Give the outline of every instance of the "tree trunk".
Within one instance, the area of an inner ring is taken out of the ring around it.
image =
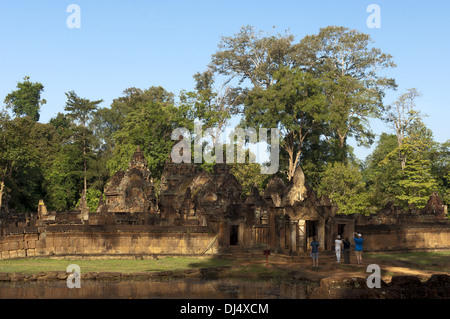
[[[290,138],[288,146],[286,146],[286,149],[289,155],[289,165],[287,177],[289,182],[293,177],[295,173],[296,168],[298,164],[300,156],[302,152],[302,148],[303,142],[307,134],[302,135],[301,131],[299,132],[298,132],[300,137],[299,140],[299,150],[295,156],[295,160],[294,157],[294,152],[295,145],[294,140],[294,136],[292,132],[289,134]]]
[[[87,177],[86,179],[87,169],[86,152],[86,128],[84,125],[83,136],[83,151],[84,169],[84,191],[85,195],[87,191]]]
[[[344,148],[345,144],[346,137],[345,133],[344,135],[342,135],[339,133],[338,132],[339,140],[339,145],[341,149]]]
[[[0,184],[0,212],[1,210],[2,204],[2,200],[4,188],[4,181],[1,181]]]
[[[401,168],[402,172],[404,172],[406,164],[406,156],[401,153],[401,151],[399,152],[399,156],[401,163]],[[403,144],[403,134],[401,134],[397,133],[397,137],[399,150],[401,150],[401,148]]]
[[[287,177],[289,182],[293,177],[295,173],[296,168],[298,164],[301,153],[301,150],[298,151],[294,160],[294,149],[292,148],[287,149],[289,156],[289,165]]]
[[[288,173],[287,176],[289,182],[292,178],[294,174],[293,171],[294,171],[293,164],[293,151],[290,147],[289,149],[288,147],[289,161]]]

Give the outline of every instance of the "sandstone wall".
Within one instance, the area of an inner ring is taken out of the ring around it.
[[[8,233],[0,238],[0,249],[1,259],[42,256],[67,255],[109,255],[113,256],[130,255],[161,255],[165,254],[174,255],[180,254],[185,255],[214,254],[218,252],[218,242],[216,238],[216,234],[206,227],[188,227],[138,226],[95,226],[89,225],[66,226],[49,226],[44,230],[33,227],[21,228],[21,233],[16,233],[14,229],[8,229]]]
[[[450,250],[450,227],[446,224],[432,224],[430,225],[407,225],[403,226],[399,225],[376,225],[356,226],[356,231],[362,233],[364,240],[363,247],[364,251],[413,251],[436,250]]]

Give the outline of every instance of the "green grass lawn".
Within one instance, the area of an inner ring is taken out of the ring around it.
[[[32,274],[40,272],[57,271],[66,271],[66,267],[71,264],[76,264],[80,266],[82,272],[117,272],[128,273],[143,272],[176,271],[188,269],[227,266],[236,266],[240,264],[239,260],[225,259],[218,259],[203,257],[198,258],[194,257],[166,257],[158,260],[146,259],[141,260],[133,259],[62,259],[40,258],[17,259],[7,260],[0,260],[0,272]],[[424,252],[402,253],[366,253],[363,258],[366,257],[388,262],[399,261],[403,263],[405,267],[413,269],[446,271],[450,273],[450,251],[443,252]],[[271,267],[267,268],[263,265],[242,265],[237,269],[230,270],[230,274],[233,274],[252,277],[263,277],[267,276],[282,277],[286,273],[279,269]]]
[[[115,259],[97,260],[56,259],[40,258],[5,260],[0,260],[0,272],[33,274],[33,273],[53,271],[66,271],[66,267],[71,264],[76,264],[80,266],[82,272],[115,272],[130,273],[141,272],[164,271],[172,271],[196,268],[225,266],[231,264],[230,260],[206,258],[180,257],[167,257],[157,260],[152,260],[148,259],[140,260]]]

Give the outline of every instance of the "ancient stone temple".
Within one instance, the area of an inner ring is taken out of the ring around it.
[[[115,172],[105,187],[96,212],[90,213],[82,199],[75,211],[63,212],[48,212],[43,201],[39,202],[37,213],[21,214],[7,214],[0,216],[0,255],[2,259],[32,256],[67,255],[125,255],[184,254],[195,255],[228,253],[238,251],[262,251],[268,248],[274,253],[297,255],[308,251],[313,238],[319,241],[321,250],[332,250],[336,235],[351,238],[354,231],[363,233],[365,251],[450,249],[450,221],[447,217],[447,209],[437,194],[433,193],[424,209],[403,211],[392,205],[388,206],[379,214],[367,216],[352,216],[339,214],[338,208],[325,196],[320,197],[308,186],[301,167],[297,168],[291,181],[285,183],[280,176],[273,175],[261,193],[257,187],[253,187],[249,196],[242,197],[242,186],[231,172],[227,164],[215,164],[211,172],[201,171],[196,164],[176,164],[168,160],[165,164],[158,191],[154,187],[150,171],[143,153],[138,147],[132,157],[126,170]]]
[[[105,198],[105,202],[102,201],[98,208],[97,212],[107,213],[122,212],[134,213],[139,212],[149,212],[156,213],[156,198],[153,185],[151,178],[151,173],[148,167],[142,151],[138,147],[132,158],[126,171],[118,170],[113,176],[106,186],[104,192]]]

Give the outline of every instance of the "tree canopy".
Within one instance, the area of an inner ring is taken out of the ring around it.
[[[102,99],[94,100],[78,96],[73,90],[66,93],[67,101],[63,112],[59,112],[47,123],[39,123],[40,109],[46,102],[41,96],[45,86],[26,77],[3,99],[6,108],[0,112],[0,210],[36,211],[39,199],[44,199],[49,209],[59,211],[74,209],[83,190],[93,212],[107,182],[116,171],[126,169],[129,161],[138,146],[142,150],[157,185],[174,144],[172,133],[177,128],[185,128],[193,133],[195,121],[201,122],[203,130],[212,129],[214,145],[234,118],[241,119],[235,129],[277,128],[280,132],[279,176],[287,181],[291,180],[297,167],[302,166],[309,186],[319,194],[328,196],[342,214],[366,214],[380,211],[387,205],[396,205],[404,209],[424,207],[431,193],[436,190],[447,205],[450,199],[450,140],[440,144],[434,140],[432,131],[425,125],[419,102],[419,89],[408,89],[390,106],[385,101],[386,92],[397,87],[395,80],[384,75],[383,71],[396,67],[392,56],[376,47],[368,34],[338,26],[329,26],[298,40],[290,33],[262,32],[251,26],[244,26],[234,35],[222,37],[208,64],[193,75],[194,87],[181,90],[178,95],[158,85],[145,88],[128,87],[109,105],[101,107]],[[261,191],[270,177],[260,173],[261,163],[228,163],[233,173],[243,186],[244,196],[248,196],[255,185]],[[361,147],[376,144],[371,154],[363,161],[356,159],[348,142],[353,137]],[[386,130],[374,133],[369,123],[375,118],[387,121]],[[213,165],[205,160],[199,167],[207,171]],[[250,153],[248,145],[241,146],[248,158]]]
[[[25,76],[22,82],[17,83],[17,90],[13,91],[6,96],[4,102],[8,108],[12,108],[13,113],[17,116],[28,116],[34,121],[39,121],[40,115],[40,107],[45,104],[46,104],[46,100],[41,98],[41,94],[44,90],[44,86],[38,82],[34,83],[30,82],[30,76]]]

